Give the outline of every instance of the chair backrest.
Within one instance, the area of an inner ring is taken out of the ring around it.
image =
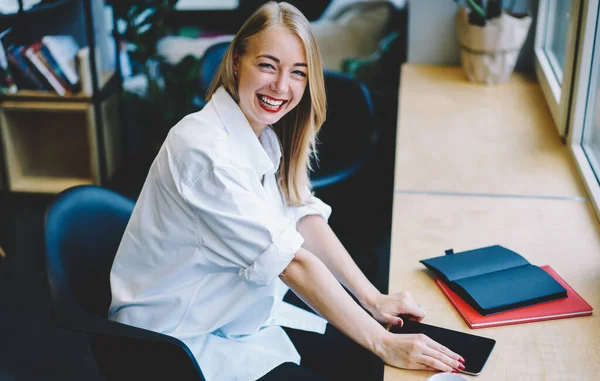
[[[112,321],[106,318],[111,299],[110,282],[110,270],[121,239],[134,207],[134,202],[112,191],[95,186],[78,186],[60,193],[47,211],[45,225],[46,267],[51,296],[52,314],[59,325],[65,328],[86,334],[97,366],[106,380],[157,379],[171,379],[176,375],[179,380],[204,380],[198,364],[188,347],[176,338]]]
[[[59,195],[48,210],[45,223],[46,262],[52,298],[57,303],[98,316],[106,317],[111,298],[109,276],[112,264],[122,236],[134,207],[134,202],[112,191],[94,186],[81,186],[66,190]]]
[[[311,180],[315,189],[341,181],[351,176],[364,166],[374,152],[378,137],[379,131],[376,125],[372,99],[368,88],[360,81],[341,73],[325,71],[324,75],[327,98],[327,117],[319,133],[317,146],[319,161],[313,163],[314,172],[311,176]]]
[[[221,42],[211,46],[206,50],[201,59],[200,70],[200,94],[202,98],[206,98],[206,94],[213,80],[227,50],[231,42]]]

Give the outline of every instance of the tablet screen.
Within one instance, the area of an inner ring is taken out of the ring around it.
[[[477,375],[481,372],[495,344],[495,340],[483,337],[424,324],[407,319],[404,319],[404,327],[392,326],[390,332],[403,334],[422,333],[460,355],[465,359],[465,368],[462,372],[470,374]]]

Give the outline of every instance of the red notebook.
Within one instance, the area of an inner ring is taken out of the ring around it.
[[[461,315],[470,328],[474,329],[491,327],[504,325],[517,324],[548,320],[591,315],[593,308],[579,295],[549,266],[540,266],[567,290],[567,297],[530,306],[486,316],[483,316],[473,308],[439,279],[435,279],[436,283]]]

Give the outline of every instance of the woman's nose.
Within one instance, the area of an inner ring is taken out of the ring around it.
[[[287,77],[285,74],[281,74],[277,76],[277,77],[271,84],[271,90],[279,94],[284,94],[287,92],[288,82]]]

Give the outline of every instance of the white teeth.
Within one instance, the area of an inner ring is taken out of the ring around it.
[[[261,95],[259,95],[259,98],[262,103],[268,106],[277,108],[281,106],[283,103],[283,101],[276,101],[268,98]]]

